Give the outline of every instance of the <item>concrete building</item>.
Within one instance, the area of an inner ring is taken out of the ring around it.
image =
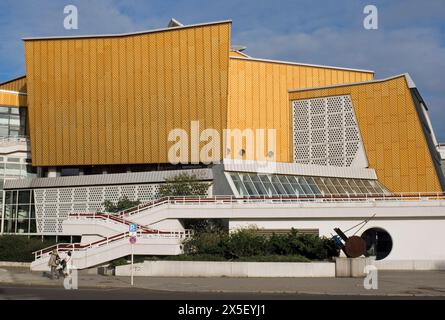
[[[231,44],[230,36],[231,20],[185,26],[173,20],[167,28],[127,34],[67,37],[25,38],[26,76],[0,84],[0,133],[5,137],[0,142],[0,157],[4,155],[4,177],[1,233],[50,236],[81,236],[81,244],[71,245],[71,251],[90,252],[89,263],[79,260],[79,265],[90,266],[128,253],[128,224],[135,221],[141,228],[140,254],[158,253],[175,254],[180,253],[180,241],[188,235],[181,221],[191,218],[220,218],[228,221],[230,229],[255,225],[262,232],[283,232],[292,228],[329,237],[335,226],[347,230],[363,221],[370,220],[359,231],[379,259],[406,266],[414,261],[437,269],[445,259],[445,252],[439,244],[445,242],[445,199],[443,193],[445,183],[438,143],[429,119],[427,106],[410,75],[402,74],[386,79],[374,79],[374,71],[261,59],[248,56],[242,47]],[[196,131],[201,138],[208,128],[224,135],[225,130],[274,130],[275,146],[270,147],[270,137],[255,143],[255,152],[249,152],[247,135],[239,144],[219,144],[208,154],[209,162],[201,162],[194,149],[202,150],[209,143],[209,139],[190,141],[180,163],[172,164],[168,155],[176,141],[169,136],[174,129],[181,129],[191,137]],[[168,178],[184,172],[195,174],[202,181],[212,182],[206,198],[158,199],[159,186]],[[122,195],[144,204],[115,218],[95,213],[104,211],[104,200],[117,201]]]

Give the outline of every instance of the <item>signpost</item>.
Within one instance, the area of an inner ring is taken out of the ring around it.
[[[137,236],[137,224],[130,224],[129,227],[129,232],[130,236],[129,241],[131,245],[131,286],[133,286],[134,282],[134,265],[133,267],[134,261],[134,244],[136,243],[137,239],[136,234]]]

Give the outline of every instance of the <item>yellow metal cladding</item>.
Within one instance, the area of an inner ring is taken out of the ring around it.
[[[229,74],[229,95],[228,118],[228,128],[238,128],[242,130],[247,128],[258,129],[276,129],[277,146],[276,162],[292,162],[292,154],[291,123],[289,109],[288,90],[292,88],[304,88],[373,80],[374,73],[368,72],[325,67],[273,62],[251,59],[236,58],[232,57],[230,61]]]
[[[168,142],[168,134],[172,128],[183,128],[189,131],[191,120],[200,120],[202,129],[206,127],[221,130],[226,127],[227,112],[228,64],[230,43],[230,21],[210,24],[168,29],[161,31],[121,36],[25,40],[25,44],[29,103],[29,119],[32,144],[32,158],[34,166],[157,163],[168,163],[168,149],[174,142]]]
[[[8,106],[25,107],[27,104],[27,98],[25,94],[21,94],[17,92],[7,91],[0,89],[0,106]]]
[[[24,77],[17,78],[0,84],[0,89],[5,90],[15,91],[23,93],[26,93],[26,76],[22,76]]]
[[[381,82],[295,92],[289,94],[291,100],[340,95],[351,95],[368,160],[370,167],[375,169],[379,180],[393,192],[441,192],[441,187],[420,121],[411,94],[404,76]]]

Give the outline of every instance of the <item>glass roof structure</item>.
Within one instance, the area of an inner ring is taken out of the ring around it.
[[[300,176],[288,175],[266,174],[235,172],[227,172],[240,197],[241,196],[286,196],[290,197],[319,196],[363,196],[391,194],[386,188],[376,180],[324,177]]]

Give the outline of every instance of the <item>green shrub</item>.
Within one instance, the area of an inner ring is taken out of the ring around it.
[[[236,260],[236,261],[243,262],[310,262],[311,260],[307,258],[303,257],[299,255],[257,255],[259,256],[242,257]]]
[[[293,229],[287,234],[283,235],[277,235],[275,234],[271,236],[268,242],[269,254],[292,255],[294,254],[306,257],[310,259],[319,260],[329,259],[330,258],[339,255],[335,244],[332,240],[325,238],[321,238],[315,235],[305,234],[300,233]]]
[[[159,188],[158,197],[177,196],[205,196],[208,194],[208,190],[212,183],[210,182],[205,182],[201,181],[197,175],[193,174],[184,173],[180,173],[172,177],[165,179],[165,183],[161,184]]]
[[[114,203],[109,200],[104,201],[103,206],[105,207],[105,211],[111,213],[116,213],[138,206],[141,202],[138,200],[133,201],[129,200],[126,196],[122,196],[116,203]]]
[[[222,261],[245,262],[310,262],[310,260],[304,257],[297,255],[260,255],[245,257],[229,260],[223,256],[207,254],[197,254],[193,255],[187,254],[172,256],[151,256],[143,258],[146,261]]]
[[[228,230],[228,224],[226,220],[222,219],[182,219],[182,222],[185,229],[190,229],[197,233],[210,232],[227,232]]]
[[[42,241],[40,237],[35,239],[34,237],[28,238],[27,236],[19,235],[5,235],[0,237],[0,261],[25,262],[30,262],[34,261],[34,255],[31,253],[56,244],[55,240],[46,240]]]
[[[225,258],[231,260],[240,260],[251,257],[272,257],[276,259],[283,256],[287,256],[300,258],[314,260],[326,260],[338,255],[338,250],[335,244],[331,239],[321,238],[315,235],[302,234],[293,229],[287,234],[273,234],[271,237],[258,234],[257,230],[253,229],[243,229],[230,234],[221,231],[215,232],[197,232],[188,240],[184,244],[184,253],[187,255],[211,255]]]
[[[224,257],[219,255],[203,254],[189,255],[183,254],[185,255],[171,256],[166,256],[162,258],[162,260],[173,261],[224,261],[228,260]],[[154,260],[160,260],[158,259],[160,258],[156,259]]]
[[[255,230],[251,229],[242,229],[231,234],[225,244],[226,256],[236,258],[254,256],[259,255],[263,255],[267,254],[267,247],[266,249],[267,238],[263,236],[258,234]]]
[[[220,255],[223,256],[225,253],[225,249],[228,237],[227,233],[217,231],[215,232],[198,232],[194,234],[191,238],[184,243],[184,252],[187,254]]]

